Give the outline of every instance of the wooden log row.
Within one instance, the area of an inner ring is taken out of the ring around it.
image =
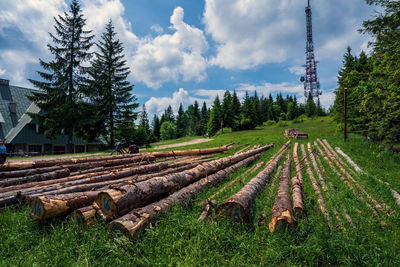
[[[262,162],[261,162],[256,165],[249,169],[248,169],[243,173],[221,188],[219,190],[204,201],[204,206],[202,211],[198,219],[198,222],[201,222],[205,220],[210,213],[215,204],[215,203],[214,199],[228,188],[229,188],[238,182],[242,182],[242,179],[250,173],[258,169],[266,163]]]
[[[301,215],[303,211],[304,207],[303,196],[303,179],[300,162],[298,155],[298,144],[297,141],[294,145],[293,152],[293,159],[295,164],[296,174],[291,180],[292,184],[292,192],[293,208],[297,215]]]
[[[269,180],[270,176],[276,167],[283,155],[289,147],[291,141],[289,141],[282,147],[284,147],[278,155],[275,154],[273,161],[268,164],[265,169],[260,172],[253,178],[237,193],[226,200],[216,209],[216,214],[220,216],[225,215],[230,219],[237,222],[242,222],[248,219],[250,213],[251,207],[257,195],[263,188]]]
[[[328,147],[319,139],[316,140],[321,144],[322,148],[323,147],[327,154],[332,160],[343,174],[362,192],[373,205],[374,207],[377,211],[381,211],[387,214],[388,216],[389,209],[387,205],[383,202],[382,204],[380,203],[371,196],[346,170],[344,166],[340,163],[334,154],[332,154]]]
[[[352,184],[344,177],[342,173],[339,172],[333,164],[331,160],[319,146],[317,142],[315,140],[314,145],[318,150],[320,154],[329,165],[330,167],[335,173],[347,186],[354,194],[357,198],[364,202],[369,209],[374,213],[377,213],[375,209],[366,201],[364,197],[357,192]]]
[[[6,171],[0,172],[0,179],[11,178],[23,177],[33,175],[44,173],[51,172],[62,169],[64,168],[61,166],[53,166],[51,167],[38,168],[21,170],[10,171]]]
[[[94,192],[96,192],[95,197],[103,190],[105,190],[114,183],[115,184],[132,184],[135,182],[135,178],[125,179],[127,178],[114,181],[108,181],[99,183],[75,186],[64,188],[54,191],[43,193],[36,193],[25,197],[30,204],[31,211],[30,212],[32,220],[42,220],[65,215],[76,209],[79,209],[91,205],[95,198],[92,198]],[[191,163],[183,167],[172,168],[156,173],[138,176],[143,179],[149,179],[160,175],[164,175],[185,170],[189,168],[192,168],[198,165],[198,163]],[[92,200],[89,204],[80,200],[85,197]],[[84,214],[88,213],[88,209],[84,209],[80,212]],[[85,223],[85,214],[80,222]],[[73,197],[76,195],[80,197]],[[36,201],[36,204],[32,203]]]
[[[154,152],[138,154],[129,154],[112,156],[92,157],[78,158],[74,158],[58,160],[43,160],[37,161],[15,162],[7,162],[0,166],[0,172],[9,171],[28,169],[40,168],[53,166],[60,165],[71,165],[71,166],[79,164],[90,163],[101,161],[102,162],[112,160],[124,160],[122,159],[141,161],[146,160],[146,158],[154,158],[152,157],[160,158],[180,156],[186,156],[201,155],[224,152],[230,149],[230,145],[227,145],[219,147],[204,149],[198,149],[186,150],[174,151]]]
[[[135,209],[131,211],[122,217],[111,222],[108,227],[108,230],[115,233],[122,233],[132,238],[134,238],[138,232],[146,227],[150,223],[156,219],[157,215],[164,213],[173,206],[178,204],[182,204],[195,197],[196,194],[217,183],[223,180],[231,173],[243,166],[251,163],[258,158],[254,155],[253,155],[213,174],[185,187],[163,199],[159,201],[141,208]]]
[[[332,229],[332,226],[330,217],[328,212],[326,206],[324,199],[318,185],[317,180],[316,180],[312,171],[310,163],[307,158],[306,155],[306,151],[304,146],[302,143],[301,147],[302,155],[303,155],[307,173],[311,181],[315,193],[317,194],[319,206],[322,213],[329,228],[330,229]]]
[[[392,189],[390,184],[389,183],[382,180],[373,176],[374,175],[370,175],[373,179],[380,183],[385,185],[389,188],[394,199],[397,205],[400,205],[400,194],[393,189]],[[351,166],[355,169],[355,171],[361,174],[365,173],[353,160],[338,147],[336,147],[335,150],[346,159]]]
[[[31,175],[29,176],[14,178],[8,178],[0,181],[0,187],[6,187],[10,186],[29,182],[40,181],[56,179],[62,178],[70,176],[70,170],[66,168],[62,168],[57,170],[49,172]]]
[[[295,228],[296,224],[297,224],[293,214],[293,209],[292,204],[289,197],[290,191],[290,187],[291,157],[289,152],[284,163],[283,173],[281,177],[279,186],[273,207],[271,213],[271,219],[268,226],[271,233],[275,232],[276,230],[280,230],[286,228],[287,224],[293,228]]]
[[[135,208],[143,206],[157,199],[163,195],[177,190],[197,181],[202,178],[234,164],[244,159],[260,153],[274,146],[271,144],[260,148],[237,154],[200,165],[190,170],[175,174],[167,175],[163,177],[156,177],[144,182],[139,182],[133,185],[127,185],[111,189],[100,193],[95,201],[105,215],[109,219],[117,218],[125,214]]]
[[[282,166],[279,166],[276,171],[274,177],[272,178],[270,188],[268,194],[270,196],[272,194],[273,190],[278,179],[279,178],[283,168]],[[267,206],[265,206],[263,210],[259,215],[259,219],[258,224],[260,226],[265,224],[266,222],[266,218]]]
[[[312,152],[311,143],[308,143],[307,145],[308,151],[310,155],[311,162],[313,166],[315,171],[316,171],[319,182],[323,191],[327,192],[328,190],[325,179],[324,178],[321,172],[319,167],[318,166],[316,159],[314,155],[315,154],[310,152]]]
[[[357,173],[351,168],[350,167],[345,161],[343,161],[341,157],[340,158],[334,149],[333,149],[326,139],[321,140],[329,151],[336,159],[347,171],[353,175],[357,175]]]

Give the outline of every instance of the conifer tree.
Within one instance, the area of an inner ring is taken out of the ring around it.
[[[220,101],[218,96],[217,96],[214,101],[214,103],[212,109],[210,113],[209,119],[207,125],[207,131],[209,136],[212,136],[216,134],[220,128],[221,126],[222,115]]]
[[[155,139],[155,141],[161,140],[160,139],[160,128],[161,126],[160,121],[157,115],[154,115],[153,120],[152,131],[153,129],[153,135]]]
[[[176,120],[177,136],[178,138],[181,137],[185,136],[187,133],[187,117],[183,109],[182,102],[179,107],[178,114]]]
[[[207,107],[206,102],[203,102],[203,105],[202,105],[200,117],[201,131],[200,135],[205,135],[207,132],[207,124],[209,119],[209,115]]]
[[[317,108],[310,91],[309,94],[307,98],[307,102],[305,108],[305,114],[309,117],[315,117],[313,116],[317,115]]]
[[[239,130],[240,126],[241,115],[241,104],[239,99],[236,93],[236,91],[235,90],[232,96],[232,111],[233,115],[232,120],[232,128],[234,131]]]
[[[30,98],[41,110],[41,113],[29,115],[35,119],[44,127],[46,136],[52,138],[59,134],[63,131],[67,137],[66,146],[66,152],[69,153],[73,152],[73,143],[72,145],[73,134],[79,130],[79,122],[82,118],[80,112],[80,106],[83,102],[81,98],[83,94],[82,89],[85,76],[87,69],[84,65],[91,57],[90,49],[93,44],[92,40],[94,37],[91,32],[84,29],[86,22],[83,15],[78,1],[72,0],[69,11],[54,18],[55,24],[55,35],[50,34],[53,44],[48,44],[49,51],[55,58],[47,63],[39,58],[40,64],[44,71],[37,71],[42,80],[40,81],[29,79],[29,81],[42,92],[38,93],[34,93]]]
[[[110,146],[113,146],[115,141],[116,128],[126,127],[136,119],[137,115],[134,111],[138,106],[136,97],[131,93],[133,86],[126,80],[130,72],[129,67],[127,67],[123,52],[123,44],[116,38],[116,34],[111,19],[106,26],[106,28],[101,37],[101,40],[96,44],[99,51],[95,53],[95,58],[92,63],[89,73],[90,77],[87,95],[100,112],[96,117],[101,119],[103,126],[99,130],[103,129],[108,133]],[[147,120],[147,130],[149,127]],[[121,135],[117,138],[123,138]],[[120,128],[117,132],[121,132]],[[143,111],[146,112],[145,107]]]
[[[249,97],[247,90],[245,96],[245,97],[241,110],[241,119],[240,126],[241,124],[241,129],[245,130],[249,129],[253,129],[256,127],[257,123],[257,116],[255,107],[253,99]]]
[[[222,105],[222,118],[224,127],[228,127],[233,128],[233,122],[234,118],[233,108],[233,104],[232,97],[229,91],[227,89],[224,94]]]

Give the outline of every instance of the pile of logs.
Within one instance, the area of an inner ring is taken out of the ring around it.
[[[291,129],[286,129],[284,133],[284,136],[287,138],[304,139],[308,139],[308,134],[302,132],[298,129],[295,128]]]

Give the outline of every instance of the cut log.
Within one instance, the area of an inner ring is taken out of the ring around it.
[[[284,166],[277,194],[272,210],[271,215],[271,219],[268,226],[271,233],[275,232],[276,230],[280,230],[285,229],[287,225],[291,226],[293,229],[296,225],[296,221],[293,214],[293,210],[292,205],[290,199],[290,180],[291,162],[291,158],[290,153],[288,153]]]
[[[257,195],[263,188],[269,180],[270,176],[276,167],[278,163],[290,145],[290,140],[283,146],[285,147],[279,154],[275,156],[272,162],[266,166],[266,168],[259,173],[246,184],[239,192],[232,196],[221,204],[216,210],[216,214],[220,216],[225,215],[230,219],[237,222],[242,222],[248,219],[250,212],[251,207]]]
[[[273,146],[273,144],[271,144],[258,149],[253,149],[247,152],[237,154],[200,165],[190,170],[175,174],[167,175],[163,177],[156,177],[144,182],[139,182],[134,185],[128,185],[101,192],[96,200],[96,202],[105,215],[110,219],[119,217],[125,214],[135,208],[143,206],[156,200],[163,195],[177,190],[197,181],[202,178],[234,164],[251,156],[259,154]]]
[[[10,178],[0,181],[0,187],[8,187],[8,186],[20,184],[29,182],[40,181],[55,179],[66,177],[70,175],[70,170],[66,168],[62,169],[60,169],[53,171],[50,172],[37,174],[23,177],[15,178]]]
[[[308,143],[308,153],[309,151],[311,161],[315,171],[316,171],[319,181],[323,190],[323,191],[327,192],[328,190],[325,180],[321,172],[319,167],[318,166],[316,159],[314,155],[314,153],[312,153],[311,143]]]
[[[269,195],[271,195],[275,186],[276,182],[280,176],[281,172],[283,168],[282,166],[279,166],[277,169],[275,174],[271,181],[271,183],[269,191]],[[266,218],[267,206],[265,206],[263,210],[259,215],[259,219],[258,224],[260,226],[265,224],[266,222]]]
[[[349,172],[353,175],[357,175],[357,173],[351,168],[350,168],[348,164],[342,160],[342,159],[330,145],[326,139],[323,139],[322,142],[323,142],[325,146],[329,151],[343,167]]]
[[[67,214],[76,209],[87,206],[93,203],[94,200],[99,192],[93,191],[83,192],[69,194],[48,196],[44,196],[38,197],[31,199],[30,206],[30,215],[33,220],[42,220],[50,218],[62,216]]]
[[[211,175],[185,187],[163,199],[157,202],[153,203],[141,208],[135,209],[131,211],[122,217],[111,222],[108,227],[108,230],[115,233],[122,233],[132,238],[135,237],[139,230],[143,229],[150,223],[156,219],[157,215],[165,212],[170,208],[175,205],[187,202],[189,200],[195,197],[196,194],[217,183],[225,179],[227,175],[235,171],[244,165],[249,164],[258,158],[255,156],[251,156],[231,166],[217,172]]]
[[[45,173],[54,171],[59,170],[64,168],[60,166],[54,166],[52,167],[41,168],[29,169],[24,170],[8,171],[0,172],[0,178],[13,178],[29,176],[37,174]]]
[[[230,149],[231,145],[226,145],[224,146],[212,148],[202,149],[180,150],[174,151],[168,151],[154,152],[148,153],[151,155],[157,158],[173,157],[182,156],[206,155],[207,154],[219,153],[227,151]],[[145,155],[147,154],[146,152]]]
[[[236,178],[224,186],[211,196],[204,201],[204,206],[200,216],[198,219],[198,222],[202,222],[210,213],[215,203],[214,199],[220,194],[233,185],[234,183],[241,182],[242,177],[243,178],[250,173],[258,169],[266,163],[262,162],[261,162],[247,170]]]
[[[97,214],[99,209],[97,205],[95,203],[92,205],[87,206],[74,210],[70,215],[70,222],[74,222],[81,225],[86,225],[88,226],[93,224],[95,220],[96,214]]]
[[[334,154],[332,154],[328,147],[319,139],[316,140],[321,144],[321,145],[327,153],[328,157],[335,163],[343,174],[361,191],[373,205],[376,210],[381,211],[387,214],[388,214],[389,210],[388,206],[384,203],[381,204],[370,195],[353,177],[348,173],[344,167],[339,161]]]
[[[305,159],[304,160],[305,164],[307,168],[307,172],[312,184],[315,193],[317,194],[319,206],[329,228],[330,229],[332,229],[332,226],[330,217],[328,211],[327,211],[325,202],[316,180],[313,173],[309,162],[306,156],[306,153],[304,145],[302,143],[301,148],[302,154]]]
[[[338,153],[344,157],[347,161],[355,170],[356,171],[359,173],[363,173],[362,169],[346,154],[338,147],[335,148],[335,149],[337,152]]]
[[[329,165],[331,168],[342,181],[351,189],[355,196],[363,201],[369,209],[375,213],[376,213],[376,211],[364,198],[364,197],[357,192],[354,187],[343,175],[343,174],[338,171],[330,159],[325,153],[319,146],[317,142],[315,140],[314,145],[318,150],[320,154]]]
[[[296,172],[296,176],[291,179],[292,185],[292,191],[293,207],[296,214],[301,215],[303,211],[304,207],[303,196],[303,179],[301,167],[300,162],[298,155],[298,144],[297,141],[294,145],[293,152],[293,157],[295,165]]]

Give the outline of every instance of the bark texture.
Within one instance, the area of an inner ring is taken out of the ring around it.
[[[100,193],[96,201],[96,202],[108,219],[118,218],[135,208],[143,206],[156,200],[165,194],[179,190],[179,189],[197,181],[202,178],[234,164],[247,158],[260,153],[268,149],[274,145],[272,144],[260,148],[251,150],[247,152],[236,154],[232,156],[212,161],[198,166],[190,170],[175,174],[168,175],[161,177],[156,177],[146,181],[137,183],[133,185],[128,185],[114,188]]]
[[[293,152],[293,157],[295,165],[296,172],[296,176],[293,177],[291,181],[292,183],[292,191],[293,207],[295,212],[299,215],[301,215],[303,211],[304,207],[303,196],[303,179],[300,162],[298,155],[298,145],[297,141],[294,145]]]
[[[54,171],[44,173],[36,174],[28,176],[15,178],[10,178],[0,181],[0,187],[7,187],[13,185],[25,183],[29,182],[40,181],[48,180],[57,179],[69,176],[70,174],[70,170],[66,168],[62,168]]]
[[[217,208],[216,213],[221,216],[224,215],[234,221],[238,222],[242,222],[248,219],[250,213],[251,207],[257,195],[263,188],[269,180],[270,176],[276,167],[283,155],[289,147],[291,141],[288,141],[283,147],[280,151],[266,167],[266,168],[259,173],[253,178],[237,193],[226,200]]]
[[[288,153],[284,166],[277,194],[272,210],[271,215],[271,219],[268,226],[271,233],[275,232],[277,230],[284,229],[288,225],[294,228],[296,225],[296,221],[293,214],[293,209],[292,204],[290,200],[290,182],[291,158],[290,153]]]
[[[146,227],[150,223],[155,220],[157,215],[165,212],[172,206],[183,203],[193,198],[196,194],[210,186],[211,186],[225,179],[227,175],[235,171],[244,165],[249,164],[257,159],[257,156],[251,156],[231,166],[219,171],[188,186],[183,188],[176,192],[161,200],[141,208],[135,209],[120,218],[113,221],[109,224],[108,230],[117,233],[122,233],[130,237],[135,237],[138,232]]]

